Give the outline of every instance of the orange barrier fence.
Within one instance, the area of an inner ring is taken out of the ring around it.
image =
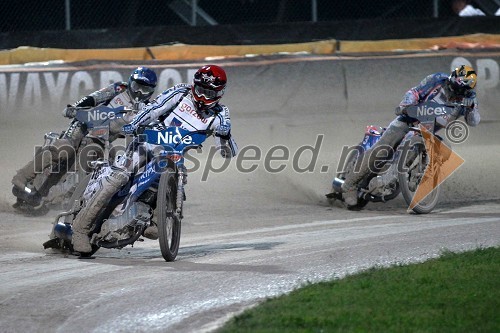
[[[262,45],[234,45],[224,46],[173,44],[175,45],[134,48],[100,49],[64,49],[21,47],[12,50],[0,51],[0,65],[24,64],[24,63],[60,60],[71,62],[93,60],[108,60],[112,61],[135,60],[198,60],[210,57],[220,57],[243,56],[251,54],[260,55],[283,53],[292,53],[305,52],[313,54],[331,54],[335,51],[336,45],[336,40],[328,40],[306,43]]]
[[[266,55],[284,53],[305,53],[322,55],[327,54],[356,53],[365,53],[430,50],[448,48],[500,48],[500,35],[494,34],[476,34],[463,36],[397,40],[365,41],[345,41],[329,40],[305,43],[262,45],[238,45],[216,46],[176,44],[172,45],[134,48],[100,49],[57,49],[51,48],[19,47],[15,49],[0,51],[0,65],[9,65],[60,60],[67,62],[94,60],[123,61],[130,60],[202,60],[207,58],[226,57],[238,57],[252,55]]]
[[[415,39],[391,40],[369,41],[341,41],[339,48],[340,52],[347,53],[386,52],[403,51],[411,51],[430,50],[456,48],[462,48],[466,49],[475,48],[500,48],[500,35],[494,34],[475,34],[471,35],[450,37],[425,38]]]

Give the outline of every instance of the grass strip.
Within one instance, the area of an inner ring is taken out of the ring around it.
[[[385,332],[500,332],[500,248],[484,248],[464,253],[445,252],[441,257],[418,264],[404,265],[397,265],[387,268],[375,268],[341,279],[309,285],[282,296],[266,300],[259,306],[249,309],[232,319],[217,332],[221,333],[232,332]]]

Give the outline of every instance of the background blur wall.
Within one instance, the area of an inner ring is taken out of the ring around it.
[[[382,113],[391,117],[393,109],[399,102],[406,90],[415,85],[429,73],[440,71],[449,72],[459,63],[468,63],[478,71],[478,89],[484,119],[500,120],[500,115],[497,111],[499,87],[499,52],[448,52],[427,55],[401,56],[356,57],[316,56],[302,57],[286,56],[264,57],[248,60],[217,62],[227,69],[229,77],[228,92],[224,98],[230,104],[237,104],[243,113],[286,116],[292,108],[295,112],[302,110],[309,112],[339,112],[342,116],[353,117],[365,116],[375,111],[387,110]],[[176,83],[190,81],[194,72],[202,63],[182,64],[172,64],[157,62],[139,64],[89,63],[11,67],[0,68],[0,121],[12,114],[22,118],[43,114],[47,116],[60,111],[66,104],[75,102],[82,96],[114,81],[126,80],[134,66],[146,64],[157,71],[159,79],[158,92]],[[252,106],[256,99],[266,102],[257,108]],[[237,100],[232,101],[233,96],[237,96]]]

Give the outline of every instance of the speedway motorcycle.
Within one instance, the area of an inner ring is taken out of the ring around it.
[[[156,223],[158,230],[158,239],[163,258],[167,261],[174,261],[177,255],[180,243],[181,223],[183,217],[184,185],[185,170],[184,163],[184,155],[187,150],[200,147],[210,133],[206,131],[197,131],[191,132],[178,127],[167,127],[166,129],[158,130],[149,128],[141,129],[142,134],[137,135],[133,138],[138,143],[145,143],[162,147],[161,152],[155,156],[130,177],[129,182],[123,186],[103,209],[92,223],[91,231],[89,235],[91,239],[92,252],[81,256],[92,256],[100,247],[120,249],[128,245],[132,245],[141,237],[148,226]],[[63,249],[73,252],[71,241],[72,233],[72,223],[78,214],[84,207],[92,194],[94,187],[99,185],[99,177],[105,177],[110,170],[108,161],[100,161],[94,164],[95,169],[73,194],[74,205],[69,211],[59,214],[54,221],[53,229],[48,242],[44,243],[45,248]],[[115,218],[112,214],[118,205],[123,213]],[[132,157],[129,150],[126,155]]]
[[[438,202],[440,191],[438,180],[439,169],[443,162],[444,156],[440,156],[440,152],[426,150],[435,149],[436,145],[425,146],[421,126],[411,128],[395,151],[390,159],[379,172],[371,172],[361,180],[358,186],[358,200],[356,205],[346,207],[351,210],[360,210],[370,202],[386,202],[395,198],[401,193],[406,203],[410,205],[419,185],[422,181],[427,168],[432,168],[428,174],[433,175],[433,191],[411,209],[418,214],[428,214],[434,209]],[[342,201],[342,187],[347,173],[356,168],[357,162],[375,143],[379,141],[385,129],[370,125],[366,127],[364,138],[356,148],[348,154],[342,169],[337,174],[332,183],[331,193],[326,195],[330,202],[337,200]],[[407,107],[404,112],[409,116],[417,120],[420,125],[433,134],[432,139],[443,140],[435,133],[445,126],[445,118],[455,110],[456,105],[443,105],[432,102],[426,102],[418,105]]]
[[[60,159],[60,161],[54,161],[42,170],[36,173],[35,177],[27,183],[23,190],[14,185],[12,191],[17,200],[13,207],[19,211],[29,215],[40,216],[44,215],[52,208],[59,206],[68,210],[70,199],[79,182],[91,171],[89,167],[92,162],[102,158],[105,150],[109,150],[109,123],[115,119],[122,118],[124,114],[131,111],[123,107],[115,108],[101,105],[93,108],[85,107],[72,107],[70,118],[74,118],[87,128],[88,132],[76,152],[66,159]],[[35,160],[43,154],[51,154],[54,142],[63,136],[64,132],[60,134],[50,132],[45,135],[44,145],[35,151]]]

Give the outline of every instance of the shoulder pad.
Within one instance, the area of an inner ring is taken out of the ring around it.
[[[435,79],[439,80],[446,79],[449,77],[449,74],[443,72],[439,72],[432,75],[436,78]]]
[[[448,76],[446,73],[435,73],[427,76],[421,81],[420,86],[425,86],[430,84],[432,85],[443,82],[446,80],[447,80]]]
[[[187,84],[181,83],[179,84],[177,84],[163,91],[162,94],[165,95],[171,93],[175,91],[180,91],[183,93],[188,92],[191,88],[191,86]]]
[[[121,93],[127,89],[128,88],[128,84],[124,82],[117,82],[113,84],[115,92],[117,93]]]

